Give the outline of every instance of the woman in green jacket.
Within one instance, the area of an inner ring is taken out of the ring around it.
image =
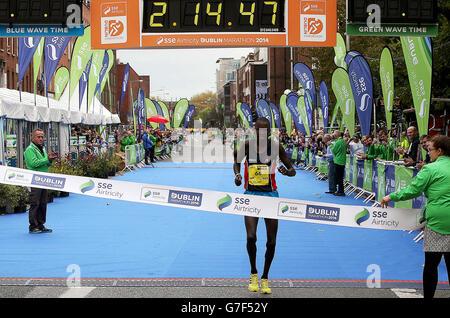
[[[420,196],[423,192],[427,199],[425,214],[427,222],[424,232],[424,236],[423,249],[425,253],[425,263],[423,274],[424,298],[433,298],[436,289],[438,278],[438,266],[443,255],[446,263],[448,276],[450,277],[450,138],[442,135],[437,135],[431,139],[428,145],[429,155],[432,162],[423,167],[412,181],[411,184],[403,189],[390,194],[384,197],[381,202],[381,207],[386,207],[389,201],[399,201],[408,200]]]

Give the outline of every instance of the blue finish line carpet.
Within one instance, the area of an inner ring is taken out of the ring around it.
[[[242,216],[231,215],[113,200],[109,200],[73,194],[68,197],[56,199],[48,205],[46,226],[53,229],[53,233],[33,235],[28,233],[28,213],[4,215],[0,217],[0,277],[65,278],[71,274],[73,263],[79,267],[82,278],[248,278],[250,269],[246,247],[246,235]],[[422,242],[416,243],[412,240],[419,232],[376,230],[313,224],[289,221],[280,221],[275,256],[269,275],[271,279],[366,280],[373,272],[367,268],[372,264],[379,265],[381,280],[408,281],[421,281],[424,261]],[[155,163],[155,169],[147,167],[132,171],[114,178],[118,180],[242,193],[244,188],[235,186],[232,165],[228,163],[176,165],[172,163]],[[330,202],[347,205],[365,205],[362,200],[356,200],[352,197],[337,197],[324,193],[328,188],[327,182],[314,180],[316,174],[299,170],[296,176],[291,178],[277,174],[277,183],[280,197],[304,200]],[[260,220],[258,228],[258,242],[257,266],[259,273],[263,271],[266,236],[264,222]],[[443,260],[439,268],[439,281],[448,281]]]

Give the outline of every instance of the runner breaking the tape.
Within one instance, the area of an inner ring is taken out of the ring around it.
[[[280,144],[274,140],[270,134],[270,122],[265,118],[261,117],[255,122],[256,138],[245,141],[245,147],[240,147],[240,150],[234,152],[234,161],[235,185],[240,186],[242,182],[242,177],[240,173],[241,163],[245,158],[244,186],[245,190],[245,194],[278,197],[275,175],[278,156],[285,166],[279,166],[278,170],[281,174],[293,177],[296,173]],[[256,267],[256,257],[257,249],[256,244],[257,238],[256,236],[259,217],[253,217],[245,216],[245,224],[247,235],[247,250],[251,268],[250,282],[248,289],[253,292],[257,292],[260,288],[258,278],[258,273]],[[268,273],[274,256],[278,226],[278,219],[265,219],[267,238],[264,269],[261,279],[261,293],[270,294],[271,292],[268,283]]]

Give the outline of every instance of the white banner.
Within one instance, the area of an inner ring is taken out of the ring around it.
[[[328,203],[279,198],[186,188],[138,183],[122,181],[38,172],[5,166],[0,166],[0,183],[57,190],[102,198],[168,206],[212,212],[295,221],[351,227],[391,230],[414,230],[424,227],[424,222],[420,223],[422,217],[420,209],[407,209],[389,208],[385,209],[377,207],[340,205]]]

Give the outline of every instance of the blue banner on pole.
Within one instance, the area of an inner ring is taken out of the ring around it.
[[[372,192],[376,193],[375,194],[375,200],[377,200],[378,196],[378,167],[377,162],[376,160],[372,160]]]
[[[256,108],[258,115],[258,117],[263,117],[269,120],[271,128],[272,128],[272,117],[271,108],[267,102],[263,99],[259,99],[256,103]]]
[[[162,109],[158,102],[152,100],[152,101],[156,108],[158,115],[163,116],[164,116],[164,114]],[[159,125],[161,131],[164,131],[165,129],[165,124],[161,123]]]
[[[104,57],[102,62],[102,66],[100,70],[99,75],[94,93],[94,97],[100,89],[101,88],[101,84],[103,80],[109,65],[109,55],[105,49]]]
[[[424,195],[423,194],[420,196],[412,199],[412,208],[415,209],[420,209],[423,207],[425,199]],[[413,178],[416,177],[417,173],[420,172],[416,169],[413,169]]]
[[[184,122],[184,127],[185,129],[188,125],[194,114],[195,110],[195,106],[190,104],[186,112]]]
[[[137,102],[138,112],[139,132],[140,136],[141,134],[141,127],[143,123],[145,126],[146,120],[146,114],[145,99],[145,95],[143,90],[139,87],[138,94],[138,98]]]
[[[312,107],[316,107],[316,92],[314,78],[313,74],[309,67],[303,63],[296,63],[293,68],[294,74],[299,82],[302,86],[305,91],[309,91],[310,94],[312,99]]]
[[[369,65],[362,55],[358,55],[352,59],[348,69],[348,73],[353,94],[355,101],[355,106],[360,124],[362,135],[370,135],[371,120],[373,101],[373,80]]]
[[[351,60],[355,57],[361,55],[358,51],[348,51],[345,57],[345,59],[346,65],[350,65]]]
[[[386,165],[385,168],[385,194],[387,195],[396,191],[395,186],[395,166],[393,165]],[[394,207],[394,202],[390,201],[388,205],[391,207]]]
[[[306,134],[306,130],[301,120],[300,114],[297,107],[297,103],[299,96],[297,94],[293,93],[289,93],[286,100],[286,104],[288,108],[291,113],[293,120],[297,130],[302,132],[305,136]]]
[[[269,104],[271,108],[274,121],[277,128],[281,128],[281,118],[279,110],[277,106],[273,103],[269,103]]]
[[[126,93],[129,77],[129,73],[130,67],[128,63],[127,64],[124,70],[122,82],[121,95],[119,107],[119,113],[120,115],[120,110],[123,103],[123,100]]]
[[[20,88],[20,85],[36,50],[40,43],[41,37],[24,37],[22,38],[18,38],[18,66],[19,70],[18,79],[18,85]]]
[[[329,107],[329,99],[328,90],[325,82],[323,80],[320,84],[319,89],[319,94],[321,103],[323,119],[324,129],[324,133],[327,134],[328,132],[328,127]]]
[[[82,99],[83,99],[86,88],[88,82],[89,74],[91,66],[92,58],[92,54],[91,57],[86,65],[86,66],[80,78],[79,83],[79,107],[81,110]]]
[[[313,132],[312,125],[312,110],[313,104],[312,97],[309,91],[305,91],[305,93],[304,97],[306,113],[308,122],[308,126],[310,131],[310,135],[312,135],[312,130]]]
[[[363,188],[364,184],[364,164],[365,164],[364,160],[357,160],[357,180],[356,185],[361,188]]]
[[[56,37],[46,37],[44,43],[44,64],[45,82],[46,86],[45,87],[46,91],[47,91],[54,73],[65,50],[67,46],[71,39],[71,37],[58,36]]]
[[[241,103],[241,110],[249,124],[249,127],[252,128],[253,126],[253,119],[251,110],[248,104],[244,103]]]

